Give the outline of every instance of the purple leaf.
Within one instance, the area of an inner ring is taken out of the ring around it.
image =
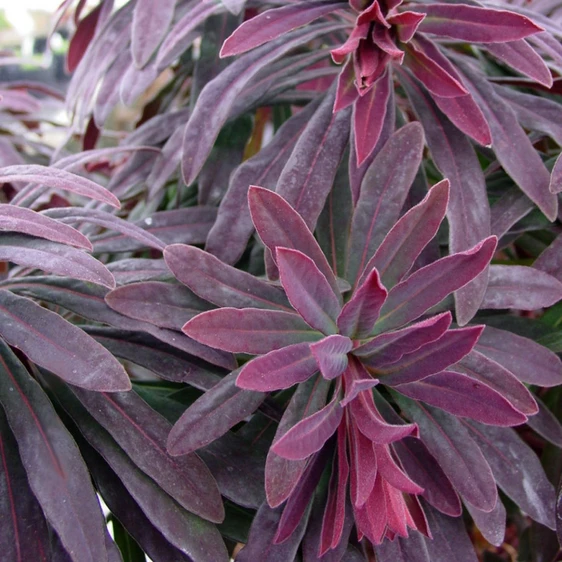
[[[29,359],[51,371],[66,381],[86,389],[100,391],[125,391],[131,388],[129,378],[121,365],[107,350],[79,328],[71,324],[58,315],[36,304],[29,299],[16,296],[6,290],[0,290],[0,334],[9,344],[21,350]]]
[[[499,60],[504,63],[548,88],[552,87],[553,81],[551,73],[542,58],[526,41],[522,40],[492,44],[486,46],[486,50]]]
[[[159,282],[145,282],[143,283],[135,283],[118,288],[108,293],[105,297],[106,303],[113,309],[129,317],[148,322],[157,326],[178,330],[190,319],[201,312],[211,308],[206,302],[201,300],[189,290],[182,286]]]
[[[353,60],[349,59],[344,65],[338,77],[336,92],[336,96],[334,104],[334,113],[353,104],[359,97],[355,83],[355,73]],[[384,109],[386,113],[386,107]]]
[[[424,345],[417,350],[403,356],[399,361],[383,366],[379,366],[375,355],[369,362],[363,361],[366,367],[373,371],[375,375],[380,377],[384,384],[392,386],[415,382],[440,372],[460,360],[472,350],[483,330],[484,326],[473,326],[454,330],[449,330],[440,338]]]
[[[241,164],[233,174],[227,191],[220,204],[216,221],[210,231],[206,243],[206,250],[227,264],[233,264],[239,260],[245,249],[249,238],[254,228],[252,222],[248,205],[248,189],[250,184],[255,183],[269,189],[274,189],[278,178],[303,130],[318,106],[316,102],[312,102],[285,122],[270,142],[254,156]]]
[[[309,227],[313,230],[333,183],[341,159],[346,148],[349,135],[351,109],[345,109],[333,114],[333,105],[336,90],[332,87],[298,139],[290,156],[277,181],[276,192],[285,199],[301,216]]]
[[[135,258],[125,258],[108,264],[108,268],[114,277],[118,286],[136,282],[159,280],[163,281],[169,278],[169,271],[163,259]]]
[[[498,497],[494,477],[486,459],[464,425],[455,417],[439,410],[407,399],[393,392],[399,405],[406,415],[418,424],[420,432],[420,438],[434,457],[459,494],[474,506],[489,513],[494,507]]]
[[[555,529],[555,492],[553,486],[548,480],[538,458],[532,449],[522,441],[513,429],[489,426],[467,421],[465,425],[470,429],[470,433],[485,455],[494,474],[495,479],[502,490],[519,505],[522,510],[533,519],[552,529]]]
[[[338,284],[331,268],[324,254],[303,219],[287,201],[277,194],[266,189],[256,186],[251,186],[249,191],[248,198],[250,210],[254,224],[259,235],[265,246],[275,255],[276,247],[283,247],[298,250],[313,260],[320,271],[325,277],[335,294],[340,295],[340,290]]]
[[[421,494],[424,490],[411,480],[398,465],[392,456],[389,445],[375,445],[375,451],[377,456],[378,470],[378,474],[391,486],[406,493],[413,494]]]
[[[551,220],[555,219],[557,212],[557,199],[548,189],[549,175],[538,153],[519,124],[513,111],[495,92],[483,76],[472,71],[466,64],[462,63],[463,72],[465,76],[464,81],[482,110],[488,122],[492,135],[492,144],[499,162],[525,194],[534,201],[544,214]],[[460,66],[460,61],[456,62]]]
[[[299,385],[289,403],[278,426],[272,445],[276,443],[284,434],[301,420],[318,411],[325,405],[330,384],[320,376],[318,376]],[[277,507],[287,499],[296,486],[306,467],[307,460],[290,461],[274,453],[270,448],[267,456],[265,468],[265,487],[268,504],[272,507]]]
[[[472,378],[476,384],[483,383],[485,387],[491,388],[500,394],[511,403],[511,405],[524,415],[533,417],[537,412],[537,405],[534,397],[524,385],[513,375],[506,369],[494,361],[483,355],[474,349],[468,354],[455,366],[455,370],[465,374]]]
[[[378,270],[382,283],[385,287],[390,288],[397,284],[411,268],[423,249],[435,235],[445,215],[449,198],[449,180],[444,180],[431,188],[424,200],[407,212],[391,229],[365,268],[366,272],[374,267]]]
[[[51,241],[74,246],[92,251],[92,246],[88,239],[81,233],[75,229],[60,222],[51,219],[29,209],[14,206],[5,204],[0,204],[0,231],[7,231],[18,232],[29,235],[44,238]]]
[[[419,485],[425,490],[421,495],[433,506],[440,511],[452,517],[458,517],[462,512],[461,502],[454,488],[439,464],[420,440],[411,438],[406,438],[393,444],[394,449],[407,474]]]
[[[221,50],[220,57],[226,57],[241,54],[275,39],[292,30],[305,25],[327,14],[339,9],[347,8],[347,3],[334,0],[327,2],[323,0],[316,0],[304,3],[300,2],[295,4],[267,10],[240,25],[235,31],[224,43]]]
[[[375,267],[372,267],[367,275],[360,282],[360,284],[349,301],[345,304],[337,318],[337,325],[341,333],[354,339],[362,339],[366,337],[370,334],[379,315],[380,310],[387,296],[387,291],[380,281],[379,273]]]
[[[410,186],[417,172],[421,159],[423,147],[423,128],[417,123],[410,123],[392,135],[383,148],[376,156],[365,175],[360,195],[353,215],[349,245],[346,278],[351,282],[358,280],[368,262],[384,238],[399,216]]]
[[[379,335],[354,349],[354,355],[361,357],[368,363],[371,358],[380,365],[393,363],[401,359],[404,355],[415,351],[423,346],[441,338],[448,329],[451,323],[452,317],[450,312],[445,312],[396,331]]]
[[[292,312],[291,307],[280,289],[268,284],[252,275],[223,263],[214,256],[194,247],[180,244],[173,244],[166,247],[164,257],[168,266],[177,279],[187,286],[200,297],[219,306],[228,306],[236,308],[253,308],[276,309]]]
[[[0,182],[5,183],[21,181],[37,183],[54,189],[58,189],[72,192],[85,197],[106,203],[116,208],[120,208],[119,200],[105,188],[92,181],[69,172],[52,167],[47,167],[36,165],[14,165],[0,169]]]
[[[298,315],[281,311],[265,310],[249,308],[243,310],[225,307],[217,310],[213,310],[200,314],[185,324],[182,330],[185,334],[199,342],[212,347],[237,353],[262,354],[290,345],[303,342],[316,341],[321,337],[319,333],[312,330]]]
[[[216,385],[204,394],[190,406],[173,427],[168,437],[167,447],[170,454],[177,456],[190,453],[210,443],[223,435],[232,427],[254,412],[264,400],[265,394],[242,390],[235,386],[235,381],[240,371],[236,370],[225,377]]]
[[[477,345],[476,350],[498,363],[515,375],[521,381],[541,386],[550,387],[562,384],[562,363],[556,354],[539,344],[531,340],[506,331],[486,326]]]
[[[298,460],[305,459],[322,448],[326,442],[335,432],[342,418],[344,410],[340,405],[336,394],[330,403],[317,412],[299,422],[280,438],[271,449],[274,453],[289,460]]]
[[[559,155],[554,165],[552,172],[549,188],[551,192],[555,194],[562,192],[562,159],[560,155]]]
[[[353,115],[355,147],[357,158],[357,166],[362,165],[374,149],[380,137],[382,130],[386,113],[387,104],[390,96],[391,84],[391,75],[388,69],[373,85],[373,86],[365,95],[358,98],[354,105]]]
[[[137,98],[147,90],[151,84],[155,81],[158,76],[158,72],[154,62],[148,64],[139,70],[136,66],[130,65],[121,78],[119,92],[122,103],[128,106],[132,106]]]
[[[506,527],[506,511],[502,501],[499,497],[496,505],[492,511],[488,513],[484,512],[473,507],[467,501],[466,507],[474,522],[486,540],[495,546],[500,547],[504,542]]]
[[[30,486],[39,502],[47,520],[56,531],[67,551],[79,553],[79,560],[94,562],[107,559],[104,534],[105,522],[87,469],[75,443],[55,411],[49,399],[6,344],[0,340],[0,400],[18,444],[18,449]]]
[[[340,293],[335,293],[322,273],[315,264],[313,260],[298,250],[279,247],[275,251],[280,274],[280,279],[291,304],[311,327],[327,335],[337,333],[336,321],[341,309],[338,297]]]
[[[190,512],[213,522],[221,522],[225,516],[218,488],[214,479],[206,466],[196,454],[184,455],[180,458],[173,458],[166,452],[166,439],[172,426],[134,392],[124,393],[94,393],[73,389],[74,393],[92,416],[106,429],[135,464],[181,505]]]
[[[50,541],[48,528],[41,507],[30,488],[27,475],[18,454],[18,445],[10,429],[3,410],[0,409],[0,517],[3,522],[3,528],[0,534],[0,547],[6,560],[17,562],[25,562],[29,560],[35,560],[39,562],[47,562]]]
[[[508,232],[513,225],[535,208],[533,202],[515,186],[505,191],[498,201],[491,207],[491,232],[499,238]]]
[[[536,399],[538,406],[538,412],[528,419],[527,423],[533,430],[544,438],[558,447],[562,447],[562,425],[554,415],[542,401],[537,398]]]
[[[19,234],[6,234],[0,233],[0,260],[10,261],[27,267],[41,269],[48,272],[67,277],[71,277],[111,288],[115,288],[115,281],[108,269],[100,262],[88,254],[78,249],[42,239],[33,238]]]
[[[475,382],[471,377],[452,371],[444,371],[416,382],[396,386],[396,390],[409,397],[442,409],[457,416],[467,417],[487,424],[505,426],[519,425],[527,421],[527,417],[516,409],[500,394],[487,385]]]
[[[507,10],[498,10],[467,5],[454,5],[442,3],[427,5],[415,5],[415,11],[425,13],[426,17],[421,22],[418,28],[419,32],[438,35],[475,43],[501,43],[518,40],[544,30],[526,17]]]
[[[377,474],[377,458],[372,441],[360,432],[355,424],[351,424],[349,428],[350,454],[351,458],[350,463],[353,468],[350,475],[350,494],[351,500],[354,506],[359,507],[363,506],[369,498],[374,487]]]
[[[348,361],[347,355],[352,349],[353,343],[349,338],[339,335],[331,335],[319,341],[309,345],[310,350],[315,359],[323,377],[328,380],[334,379],[342,374],[347,367]]]
[[[488,285],[481,308],[486,309],[508,309],[515,308],[521,310],[534,310],[553,305],[562,298],[562,283],[549,274],[531,267],[523,266],[513,266],[491,265]]]
[[[386,540],[379,545],[374,546],[378,562],[401,562],[405,561],[412,562],[431,562],[424,539],[420,533],[410,531],[407,538],[397,537],[394,541]]]
[[[131,47],[133,59],[137,68],[141,69],[147,64],[160,43],[166,35],[173,18],[176,0],[137,0],[133,13]]]
[[[487,238],[470,250],[448,256],[418,270],[391,290],[381,311],[381,315],[375,326],[377,332],[387,331],[401,326],[417,318],[448,295],[462,287],[486,268],[495,250],[497,242],[496,237],[492,236]]]
[[[287,388],[306,380],[316,373],[318,369],[315,358],[312,354],[308,343],[297,343],[268,353],[252,360],[242,368],[236,382],[236,386],[243,389],[265,392]]]
[[[266,66],[300,44],[305,44],[318,36],[336,30],[340,25],[329,24],[327,25],[316,25],[294,31],[287,35],[261,47],[241,57],[231,64],[214,79],[207,83],[200,94],[185,131],[183,147],[182,173],[187,185],[194,181],[208,156],[221,128],[229,117],[231,108],[239,95],[254,76]]]

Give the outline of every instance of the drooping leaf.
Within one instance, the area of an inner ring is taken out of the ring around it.
[[[534,415],[529,417],[527,423],[533,430],[553,444],[559,447],[562,447],[562,425],[545,404],[540,399],[536,398],[535,399],[538,405],[538,412]]]
[[[115,288],[115,281],[108,269],[100,262],[88,254],[81,250],[54,242],[21,234],[0,233],[0,260],[13,262],[28,267],[35,268],[66,277],[71,277],[111,288]]]
[[[345,2],[334,0],[327,2],[323,0],[316,0],[311,2],[285,6],[264,11],[241,25],[236,30],[224,43],[221,50],[221,58],[241,54],[275,39],[292,30],[305,25],[329,13],[347,6]]]
[[[236,382],[236,386],[243,389],[265,392],[286,388],[306,380],[318,371],[318,366],[308,343],[297,343],[270,352],[254,359],[242,368]]]
[[[133,13],[131,47],[133,59],[137,67],[141,69],[146,65],[163,38],[164,38],[173,18],[176,0],[137,0]]]
[[[77,67],[93,37],[97,26],[101,10],[102,4],[97,5],[89,14],[80,20],[72,37],[69,43],[66,59],[66,65],[69,72],[73,72]]]
[[[487,238],[468,251],[458,253],[448,256],[418,270],[393,288],[390,292],[375,326],[375,331],[379,333],[398,327],[421,316],[424,312],[439,302],[449,294],[465,285],[487,267],[496,247],[497,241],[496,237],[492,236]]]
[[[56,531],[66,550],[74,553],[73,560],[77,562],[94,562],[107,560],[104,532],[105,526],[103,515],[90,480],[88,471],[72,438],[55,412],[51,403],[40,387],[5,343],[0,340],[0,400],[18,444],[19,453],[26,472],[29,484],[41,506],[47,520]]]
[[[18,207],[12,205],[0,204],[0,231],[10,231],[44,238],[51,241],[74,246],[92,251],[92,246],[88,239],[81,233],[75,229],[60,222],[51,219],[29,209]]]
[[[196,450],[224,435],[228,430],[254,412],[264,400],[265,394],[257,392],[242,390],[235,386],[235,381],[240,371],[236,370],[224,378],[191,405],[173,427],[168,436],[167,448],[170,453],[175,456],[187,454]]]
[[[375,158],[364,177],[360,194],[353,216],[347,258],[346,279],[352,283],[359,279],[365,267],[388,232],[398,218],[409,188],[414,178],[420,163],[423,145],[423,131],[419,123],[412,123],[403,127],[392,136]]]
[[[132,388],[129,379],[121,364],[104,348],[79,328],[71,324],[55,313],[43,308],[27,298],[16,296],[2,289],[0,293],[0,335],[11,345],[19,349],[37,364],[46,368],[70,383],[87,389],[99,391],[124,391]]]
[[[416,5],[415,11],[425,13],[426,17],[421,22],[418,28],[418,32],[429,33],[475,43],[501,43],[518,40],[542,31],[542,28],[526,17],[511,11],[486,8],[462,4],[458,6],[442,3],[437,3],[429,5]]]
[[[556,354],[539,344],[527,338],[522,337],[507,331],[494,328],[487,326],[481,336],[476,346],[476,350],[503,366],[523,382],[549,387],[558,385],[562,383],[562,363]]]
[[[444,371],[419,381],[396,386],[396,390],[409,397],[437,407],[457,416],[470,418],[487,424],[503,426],[519,425],[527,421],[527,417],[516,409],[500,394],[487,385],[475,382],[472,378],[453,371]]]
[[[108,430],[120,446],[140,469],[147,474],[184,508],[193,513],[213,522],[221,522],[224,517],[224,511],[216,483],[205,465],[197,455],[185,455],[180,458],[172,458],[166,450],[166,439],[171,428],[170,424],[139,397],[134,391],[127,393],[92,393],[74,388],[74,393],[92,416],[104,427]]]
[[[350,474],[350,497],[354,506],[359,507],[363,506],[369,498],[374,487],[377,473],[377,464],[378,458],[376,454],[371,440],[365,436],[360,432],[355,424],[351,424],[348,430],[350,449],[350,463],[353,468]]]
[[[482,511],[475,508],[466,502],[466,507],[476,525],[486,540],[492,544],[499,547],[503,544],[506,530],[506,511],[503,503],[499,497],[496,505],[492,511],[488,513]]]
[[[14,165],[0,169],[0,182],[4,183],[21,181],[37,183],[54,189],[58,189],[72,192],[85,197],[106,203],[114,207],[119,208],[120,204],[117,198],[105,188],[98,184],[92,181],[72,173],[52,167],[47,167],[36,165]]]

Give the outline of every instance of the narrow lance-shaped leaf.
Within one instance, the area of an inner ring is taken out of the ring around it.
[[[377,332],[386,331],[403,325],[417,318],[452,292],[460,288],[479,274],[489,263],[495,250],[497,242],[497,238],[493,236],[486,239],[470,250],[448,256],[420,269],[392,289],[381,311],[381,315],[375,326]]]
[[[81,233],[75,229],[60,222],[49,218],[29,209],[18,207],[12,205],[0,204],[0,231],[10,231],[44,238],[51,241],[74,246],[92,251],[92,246],[88,239]]]
[[[103,347],[79,328],[71,324],[58,315],[36,304],[29,299],[16,296],[6,290],[0,290],[0,335],[11,345],[19,349],[37,364],[44,367],[72,384],[91,390],[111,392],[129,390],[131,386],[128,376],[119,362]]]
[[[191,405],[173,427],[168,437],[167,447],[170,454],[175,456],[190,453],[208,444],[223,435],[232,427],[243,420],[255,411],[263,401],[266,396],[262,393],[242,390],[236,387],[235,382],[240,370],[236,370],[222,379],[219,383],[209,390]]]
[[[488,513],[484,512],[473,507],[467,501],[466,507],[474,522],[486,540],[499,548],[503,543],[505,538],[506,524],[506,510],[502,501],[499,497],[496,505],[492,511]]]
[[[551,192],[556,194],[562,192],[562,158],[560,155],[556,161],[553,168],[549,188]]]
[[[457,416],[471,418],[486,424],[505,426],[519,425],[526,422],[527,417],[514,408],[503,396],[483,383],[477,383],[471,378],[459,373],[451,371],[444,371],[419,381],[396,386],[396,390],[409,397],[437,407]]]
[[[276,309],[293,312],[281,290],[245,272],[223,263],[214,256],[195,247],[178,244],[171,244],[164,250],[164,257],[168,266],[177,279],[202,298],[219,306],[228,306],[236,308],[253,308]]]
[[[318,365],[308,343],[297,343],[268,353],[252,360],[242,368],[236,382],[236,386],[243,389],[265,392],[287,388],[306,380],[318,371]]]
[[[263,12],[242,24],[224,43],[221,50],[220,57],[226,57],[240,54],[273,40],[294,29],[305,25],[333,11],[347,7],[347,3],[334,0],[327,2],[323,0],[317,0],[311,2],[295,4],[272,9]]]
[[[345,370],[348,364],[347,354],[352,350],[353,342],[347,337],[340,335],[331,335],[315,343],[308,345],[324,378],[330,380],[340,376]]]
[[[112,275],[104,265],[90,255],[78,249],[47,240],[35,238],[20,234],[0,233],[0,260],[13,262],[24,266],[38,269],[66,277],[71,277],[111,288],[115,288],[115,281]]]
[[[6,413],[11,428],[18,442],[18,449],[29,480],[29,484],[39,502],[48,521],[56,531],[67,551],[72,552],[74,562],[89,562],[108,561],[104,534],[105,522],[95,492],[91,484],[89,474],[76,445],[56,413],[51,403],[38,384],[32,378],[14,354],[4,342],[0,340],[0,400]]]
[[[430,5],[415,5],[415,11],[425,13],[426,17],[421,22],[418,28],[419,32],[427,33],[454,38],[474,43],[501,43],[518,40],[544,30],[526,17],[507,10],[498,10],[467,5],[454,5],[442,3],[437,3]]]
[[[169,26],[172,22],[176,0],[137,0],[133,13],[131,48],[134,62],[138,68],[142,68],[146,65],[159,44],[165,36]]]
[[[36,165],[16,165],[5,167],[0,170],[0,182],[6,183],[20,181],[38,183],[55,189],[59,189],[72,192],[92,199],[106,203],[114,207],[119,208],[120,204],[117,198],[105,188],[90,180],[69,172],[51,167],[47,167]]]
[[[209,154],[221,128],[228,118],[232,106],[249,81],[264,67],[298,45],[304,44],[318,36],[336,30],[338,25],[318,25],[296,30],[243,56],[230,65],[213,80],[209,82],[201,92],[186,128],[183,147],[182,173],[187,184],[191,184],[197,176]]]
[[[306,322],[313,328],[327,335],[337,333],[336,321],[341,309],[338,298],[339,294],[334,293],[327,280],[311,259],[300,251],[286,248],[278,247],[276,251],[276,256],[279,269],[281,282],[292,305]]]

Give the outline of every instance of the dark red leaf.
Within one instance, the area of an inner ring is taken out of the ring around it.
[[[351,351],[354,343],[347,337],[339,335],[332,335],[310,345],[308,345],[324,378],[331,380],[341,375],[347,367],[348,363],[347,353]]]

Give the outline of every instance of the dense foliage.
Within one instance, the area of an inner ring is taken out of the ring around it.
[[[65,96],[41,84],[20,82],[0,84],[0,261],[0,542],[3,561],[76,562],[166,562],[256,562],[436,562],[553,561],[559,559],[562,536],[562,361],[562,239],[558,204],[562,187],[562,5],[558,2],[402,2],[398,0],[130,0],[117,9],[112,0],[102,0],[88,12],[83,1],[65,0],[55,15],[55,28],[70,18],[74,27],[67,58],[71,80]],[[63,105],[72,117],[68,128],[51,118]],[[55,147],[47,140],[55,133],[64,140]]]

